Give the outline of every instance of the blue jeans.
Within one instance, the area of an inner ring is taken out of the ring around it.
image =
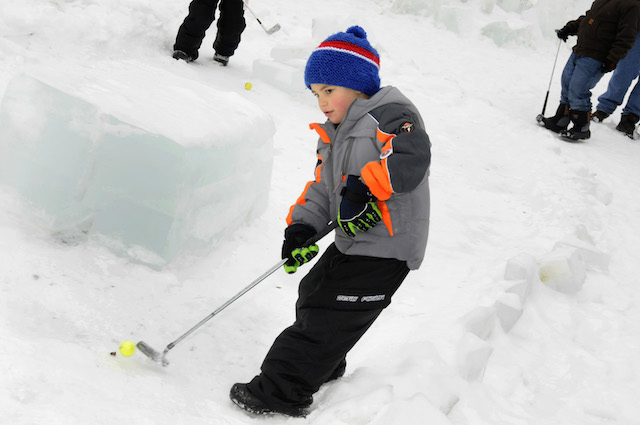
[[[598,98],[598,104],[597,109],[612,114],[617,107],[621,105],[630,86],[633,81],[640,73],[640,40],[640,32],[634,45],[625,58],[619,62],[608,84],[607,91]],[[640,83],[637,83],[631,93],[623,110],[623,114],[627,114],[631,113],[640,116]]]
[[[562,88],[561,95],[561,103],[568,104],[571,110],[580,111],[591,111],[591,90],[598,82],[602,78],[603,74],[600,70],[602,63],[595,59],[579,55],[572,53],[563,71],[561,81]]]

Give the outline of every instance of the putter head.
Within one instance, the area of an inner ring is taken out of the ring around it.
[[[273,27],[268,30],[267,29],[267,34],[270,35],[280,30],[281,28],[280,24],[276,23]]]
[[[160,352],[155,350],[143,341],[137,343],[138,349],[144,354],[155,362],[162,364],[163,367],[166,367],[169,363],[165,356],[167,352]]]

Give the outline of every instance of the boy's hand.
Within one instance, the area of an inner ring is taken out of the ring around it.
[[[347,179],[347,183],[341,194],[343,196],[338,217],[338,223],[347,236],[355,237],[358,230],[364,232],[375,226],[381,219],[381,214],[375,203],[376,200],[370,192],[368,188],[357,176],[349,175]]]
[[[285,271],[289,274],[292,274],[296,272],[298,267],[308,262],[312,259],[318,254],[319,250],[319,246],[315,244],[310,246],[302,248],[297,248],[292,251],[290,255],[292,257],[284,266]]]
[[[301,246],[310,238],[316,234],[315,229],[308,225],[300,223],[293,223],[285,229],[285,238],[282,249],[282,259],[288,259],[284,266],[285,271],[290,274],[295,273],[298,267],[314,258],[319,253],[319,247],[315,244],[305,247]]]

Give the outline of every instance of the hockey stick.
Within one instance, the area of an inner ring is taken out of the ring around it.
[[[551,75],[547,92],[545,98],[541,114],[539,114],[536,118],[537,122],[541,122],[543,117],[545,113],[551,86],[555,70],[559,52],[561,43],[561,39],[559,39],[558,42],[558,46]]]
[[[269,29],[268,29],[264,26],[260,20],[251,9],[248,4],[245,0],[243,0],[244,5],[246,8],[254,17],[263,29],[268,35],[270,35],[276,32],[281,29],[281,28],[280,24],[276,23],[274,26]]]
[[[166,357],[167,353],[180,342],[212,318],[250,290],[262,281],[272,274],[286,263],[289,259],[282,259],[263,274],[210,314],[174,341],[167,345],[164,351],[160,352],[154,349],[143,341],[137,342],[137,347],[141,352],[154,361],[160,363],[166,367],[169,363]],[[332,222],[320,232],[306,241],[303,246],[313,245],[337,227],[337,222]]]

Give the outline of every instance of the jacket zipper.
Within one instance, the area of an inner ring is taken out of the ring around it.
[[[346,166],[349,160],[353,145],[355,139],[354,137],[350,137],[347,142],[347,146],[345,150],[345,154],[342,162],[341,167],[339,174],[340,175],[340,179],[342,182],[345,176],[345,172]],[[337,186],[335,190],[334,188],[334,193],[337,188]]]

